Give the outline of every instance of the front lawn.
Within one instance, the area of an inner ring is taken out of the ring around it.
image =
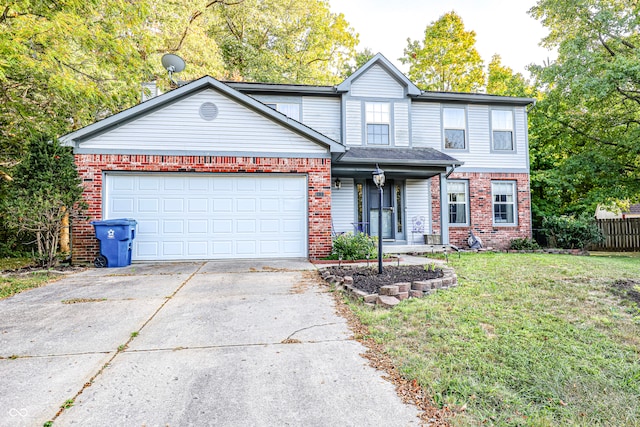
[[[428,391],[439,406],[447,406],[458,413],[450,422],[457,426],[493,425],[498,426],[614,425],[619,426],[640,426],[640,312],[637,305],[620,292],[620,284],[640,290],[640,262],[635,257],[583,257],[542,254],[470,254],[450,257],[450,265],[456,269],[460,286],[424,298],[405,300],[393,310],[372,309],[358,303],[350,306],[369,329],[372,338],[384,346],[403,376],[414,379]]]

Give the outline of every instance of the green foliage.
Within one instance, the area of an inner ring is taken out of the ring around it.
[[[593,243],[597,243],[602,241],[603,237],[593,218],[588,215],[584,214],[578,217],[572,216],[553,216],[545,217],[542,222],[543,231],[546,235],[550,246],[567,249],[576,249],[574,248],[584,249]]]
[[[528,238],[517,238],[510,241],[509,249],[516,250],[536,250],[541,248],[536,241],[532,239]]]
[[[263,82],[325,84],[335,84],[338,79],[337,75],[354,55],[357,37],[342,14],[330,13],[328,2],[323,0],[245,0],[241,2],[215,2],[213,9],[215,16],[210,31],[213,41],[219,46],[224,63],[226,77],[231,79]]]
[[[384,346],[402,375],[409,380],[416,380],[439,404],[455,411],[454,425],[533,426],[582,426],[601,425],[634,426],[640,424],[640,408],[637,404],[640,373],[638,360],[640,324],[626,305],[612,297],[608,288],[619,279],[640,277],[640,265],[635,258],[580,257],[540,254],[463,253],[461,259],[451,257],[449,263],[457,271],[460,287],[423,298],[407,300],[390,311],[371,310],[363,305],[355,307],[356,313],[368,326],[372,338]]]
[[[350,232],[335,237],[333,241],[332,257],[336,259],[349,260],[361,260],[367,258],[377,258],[377,238],[373,237],[361,232],[354,234]]]
[[[63,217],[68,214],[72,218],[78,216],[82,209],[80,202],[83,189],[69,148],[61,146],[56,140],[41,137],[35,139],[30,143],[28,152],[23,161],[15,168],[13,181],[8,190],[9,197],[3,200],[0,206],[4,214],[4,221],[8,227],[33,237],[35,241],[38,257],[37,261],[46,266],[52,266],[57,262],[56,255]]]
[[[527,97],[531,97],[535,95],[535,91],[526,78],[520,73],[514,73],[512,69],[502,65],[500,56],[496,54],[492,58],[489,64],[486,90],[488,94],[506,96]]]
[[[621,0],[587,0],[577,1],[539,0],[530,13],[547,27],[549,34],[542,42],[545,46],[557,49],[559,58],[552,63],[529,68],[545,95],[530,114],[531,185],[535,223],[539,224],[543,216],[559,214],[573,214],[586,211],[594,212],[597,205],[628,198],[633,202],[640,201],[640,123],[640,25],[637,3]]]
[[[410,64],[409,78],[424,90],[439,91],[477,92],[485,85],[485,78],[482,59],[475,48],[475,31],[466,31],[461,17],[453,11],[443,15],[426,27],[423,41],[407,39],[408,44],[404,51],[404,57],[400,58],[401,63]]]

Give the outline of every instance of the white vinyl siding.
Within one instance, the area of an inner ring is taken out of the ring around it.
[[[407,147],[410,145],[409,134],[409,107],[407,103],[396,102],[394,105],[394,126],[395,136],[394,145],[400,147]]]
[[[353,224],[355,220],[355,191],[354,180],[351,178],[340,178],[341,184],[341,188],[337,189],[332,185],[331,211],[333,230],[336,233],[354,232],[354,228]]]
[[[441,125],[441,106],[437,103],[420,103],[412,103],[411,110],[412,139],[413,147],[430,147],[441,151],[442,128]]]
[[[425,241],[421,233],[413,233],[414,218],[424,217],[425,221],[423,234],[429,234],[431,230],[430,217],[430,180],[426,179],[408,179],[405,181],[406,211],[406,220],[407,224],[406,231],[407,240],[409,244],[421,244]]]
[[[361,102],[354,100],[346,100],[346,145],[362,145],[362,109]]]
[[[153,152],[167,150],[215,152],[246,152],[299,153],[327,153],[328,149],[285,128],[280,124],[226,97],[211,89],[207,89],[99,135],[81,143],[80,148],[115,149],[123,150],[132,149]],[[199,109],[204,102],[214,103],[218,109],[218,116],[213,120],[207,121],[200,118]]]
[[[138,222],[133,245],[133,260],[168,260],[297,257],[307,257],[307,184],[305,176],[293,175],[231,174],[165,174],[145,173],[111,174],[107,173],[103,206],[104,219],[133,218]]]
[[[340,142],[341,138],[340,102],[339,98],[303,97],[302,102],[302,109],[303,113],[302,122],[306,125],[334,140]]]
[[[374,65],[363,74],[353,81],[350,92],[352,96],[361,97],[390,98],[403,98],[405,90],[403,86],[394,78],[386,72],[383,68],[378,65]]]

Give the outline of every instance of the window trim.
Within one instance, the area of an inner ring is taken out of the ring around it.
[[[518,211],[518,192],[517,181],[511,180],[491,180],[491,199],[492,203],[491,206],[492,222],[494,227],[517,227],[518,225],[519,214]],[[496,204],[495,197],[496,193],[494,184],[510,184],[512,189],[513,202],[499,203],[502,205],[508,205],[510,204],[513,208],[513,222],[509,223],[503,222],[496,222],[495,212],[495,208]]]
[[[390,147],[394,145],[394,142],[392,136],[392,119],[393,115],[392,104],[391,102],[383,101],[370,101],[363,101],[363,117],[364,127],[363,131],[364,135],[363,141],[366,146],[386,147]],[[388,144],[375,144],[369,142],[368,124],[375,125],[387,125],[388,133]],[[385,105],[388,107],[388,122],[381,121],[377,122],[378,121],[369,122],[367,116],[367,106],[370,105],[376,105],[374,104]]]
[[[515,124],[515,112],[513,108],[491,108],[489,116],[490,124],[490,135],[491,141],[490,152],[497,154],[512,154],[517,153],[516,135]],[[512,148],[508,150],[496,149],[495,146],[494,131],[508,131],[508,129],[494,129],[493,111],[505,111],[511,113],[511,121],[512,127],[510,130],[512,134]]]
[[[468,227],[470,224],[470,201],[469,184],[469,180],[463,179],[457,179],[453,180],[447,180],[447,206],[448,222],[450,227]],[[455,223],[451,222],[450,213],[451,202],[450,198],[449,183],[460,183],[464,184],[465,190],[465,202],[464,200],[465,208],[465,223]]]
[[[469,152],[469,143],[468,120],[468,110],[467,106],[451,105],[441,105],[441,141],[443,152],[444,150],[457,153],[464,152]],[[464,128],[448,127],[450,128],[445,127],[445,109],[454,109],[463,110],[464,124]],[[446,147],[446,139],[445,132],[447,129],[456,130],[464,130],[464,148],[450,148]]]

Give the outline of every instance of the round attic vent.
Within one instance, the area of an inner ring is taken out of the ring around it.
[[[218,107],[214,103],[210,102],[205,102],[200,106],[199,111],[201,118],[207,121],[212,121],[217,117],[218,113]]]

